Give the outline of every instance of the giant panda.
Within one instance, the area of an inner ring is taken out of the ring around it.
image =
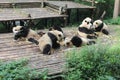
[[[81,26],[80,24],[78,28],[77,35],[78,35],[85,38],[92,39],[96,39],[97,37],[94,31],[95,31],[94,28],[94,26],[92,24],[92,19],[88,17],[83,20]]]
[[[47,55],[51,54],[54,49],[60,48],[60,44],[57,42],[60,42],[64,40],[64,36],[63,33],[57,30],[52,30],[54,31],[49,31],[42,36],[38,41],[33,38],[29,38],[28,41],[32,42],[39,46],[39,47],[43,54],[49,54]]]
[[[108,28],[108,26],[101,20],[95,20],[93,23],[94,28],[95,26],[95,32],[100,32],[106,35],[109,35]]]
[[[16,26],[15,28],[14,26],[12,30],[14,34],[14,39],[17,40],[21,40],[19,39],[25,40],[31,37],[38,39],[43,35],[40,35],[36,32],[33,30],[23,26]]]
[[[97,43],[94,41],[94,40],[81,37],[81,36],[76,35],[70,38],[65,38],[65,40],[59,44],[63,45],[62,46],[70,47],[75,46],[76,47],[80,47],[84,45],[89,45]]]

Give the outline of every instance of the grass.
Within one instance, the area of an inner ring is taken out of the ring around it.
[[[113,19],[114,18],[110,19],[104,20],[107,24],[114,25],[120,25],[120,17],[115,18]]]
[[[27,67],[28,61],[29,60],[23,59],[22,60],[12,61],[14,62],[2,63],[1,61],[0,66],[0,80],[46,80],[47,78],[47,72],[45,70],[40,72],[35,72],[37,71],[30,69],[32,68]]]

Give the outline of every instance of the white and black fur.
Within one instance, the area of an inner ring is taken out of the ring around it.
[[[29,38],[28,41],[32,42],[38,45],[43,54],[51,54],[53,49],[55,49],[60,48],[60,44],[57,42],[60,42],[64,40],[64,36],[62,32],[55,30],[51,31],[50,31],[43,35],[38,41],[33,38]]]
[[[108,28],[108,26],[101,20],[95,20],[93,23],[94,28],[95,26],[95,32],[100,32],[106,35],[109,35]]]
[[[61,27],[62,26],[54,25],[48,29],[50,30],[48,31],[56,30],[61,31],[63,34],[63,31]]]
[[[15,26],[17,27],[13,27],[13,30],[12,28],[14,35],[14,40],[24,39],[25,40],[31,37],[39,39],[41,36],[42,35],[40,35],[35,31],[26,27],[22,26]]]
[[[87,39],[76,35],[71,38],[66,38],[64,42],[63,42],[60,44],[68,47],[76,46],[74,47],[80,47],[84,45],[88,45],[95,44],[95,41],[91,39]]]
[[[92,24],[92,19],[88,17],[83,20],[81,25],[79,25],[77,34],[82,37],[90,39],[96,39],[97,38],[95,33],[94,32],[94,28]]]

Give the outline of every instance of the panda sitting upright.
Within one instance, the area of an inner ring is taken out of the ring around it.
[[[57,30],[52,30],[54,31],[49,31],[42,36],[38,41],[33,38],[29,38],[28,41],[32,42],[39,46],[39,47],[43,54],[47,54],[48,55],[52,53],[52,50],[59,48],[60,48],[60,44],[57,42],[60,42],[64,40],[64,36],[63,33]]]
[[[109,35],[108,28],[108,26],[101,20],[95,20],[93,23],[94,28],[95,26],[95,32],[100,32],[106,35]]]
[[[97,37],[95,33],[94,27],[93,27],[92,23],[92,19],[88,17],[86,18],[82,21],[82,24],[78,27],[78,31],[77,34],[82,37],[90,39],[96,39]]]
[[[22,40],[20,39],[25,40],[31,37],[38,39],[43,35],[40,35],[36,32],[33,30],[23,26],[16,26],[15,28],[14,26],[12,30],[14,34],[14,39],[17,40]]]

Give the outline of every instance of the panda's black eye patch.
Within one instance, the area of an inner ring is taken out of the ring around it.
[[[86,23],[89,24],[89,22]]]
[[[65,43],[68,45],[70,45],[70,42]]]
[[[17,31],[17,29],[14,30]]]
[[[61,37],[61,34],[58,34],[59,37]]]
[[[85,22],[87,22],[86,19]]]
[[[98,24],[97,21],[96,24]]]

